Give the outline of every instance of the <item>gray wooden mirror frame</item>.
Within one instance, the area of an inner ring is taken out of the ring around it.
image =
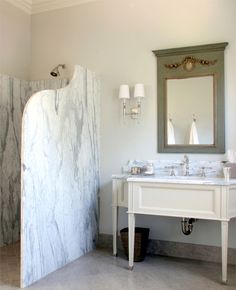
[[[158,114],[158,152],[163,153],[225,153],[225,111],[224,88],[224,50],[228,44],[228,42],[204,45],[178,48],[159,50],[153,51],[157,58],[157,68]],[[167,120],[166,81],[167,79],[205,76],[207,75],[212,75],[214,80],[213,84],[214,98],[213,110],[214,112],[214,135],[214,140],[213,144],[189,145],[174,144],[172,145],[167,144]]]

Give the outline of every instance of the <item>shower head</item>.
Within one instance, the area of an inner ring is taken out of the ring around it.
[[[63,70],[65,68],[65,64],[60,64],[56,66],[50,73],[50,75],[54,76],[52,77],[56,77],[60,76],[59,68],[61,67]]]

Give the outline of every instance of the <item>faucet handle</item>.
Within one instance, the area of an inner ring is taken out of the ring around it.
[[[201,167],[200,177],[205,177],[206,175],[205,171],[205,167],[203,167],[205,166]]]
[[[201,168],[200,177],[206,177],[206,173],[205,170],[208,169],[212,169],[212,167],[208,167],[202,166]]]
[[[173,166],[171,167],[170,176],[176,176],[175,169],[177,167]]]
[[[188,155],[185,154],[183,158],[183,162],[186,163],[190,162],[189,161],[189,159]]]
[[[163,168],[170,169],[170,176],[176,176],[176,174],[175,170],[177,167],[178,166],[168,165],[170,166],[166,166]]]

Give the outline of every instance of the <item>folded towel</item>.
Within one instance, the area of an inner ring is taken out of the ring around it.
[[[175,139],[174,128],[172,122],[173,121],[168,120],[168,142],[169,146],[171,144],[175,144]]]
[[[234,162],[228,162],[223,165],[226,167],[230,167],[231,168],[230,173],[230,177],[232,178],[236,178],[236,163]]]
[[[197,133],[196,123],[197,122],[193,121],[191,127],[190,133],[189,144],[199,144],[198,131]]]
[[[229,162],[235,163],[236,161],[236,152],[234,150],[230,149],[227,151],[227,158]]]

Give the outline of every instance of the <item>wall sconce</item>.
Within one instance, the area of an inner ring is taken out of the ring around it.
[[[129,116],[133,119],[138,119],[141,113],[141,97],[142,99],[145,95],[144,94],[144,84],[136,84],[134,90],[134,98],[137,99],[137,102],[135,106],[130,108],[128,112],[127,113],[127,109],[126,100],[131,98],[130,97],[129,86],[125,84],[124,85],[120,85],[119,94],[119,99],[122,99],[123,101],[123,116],[125,119],[125,116]]]

